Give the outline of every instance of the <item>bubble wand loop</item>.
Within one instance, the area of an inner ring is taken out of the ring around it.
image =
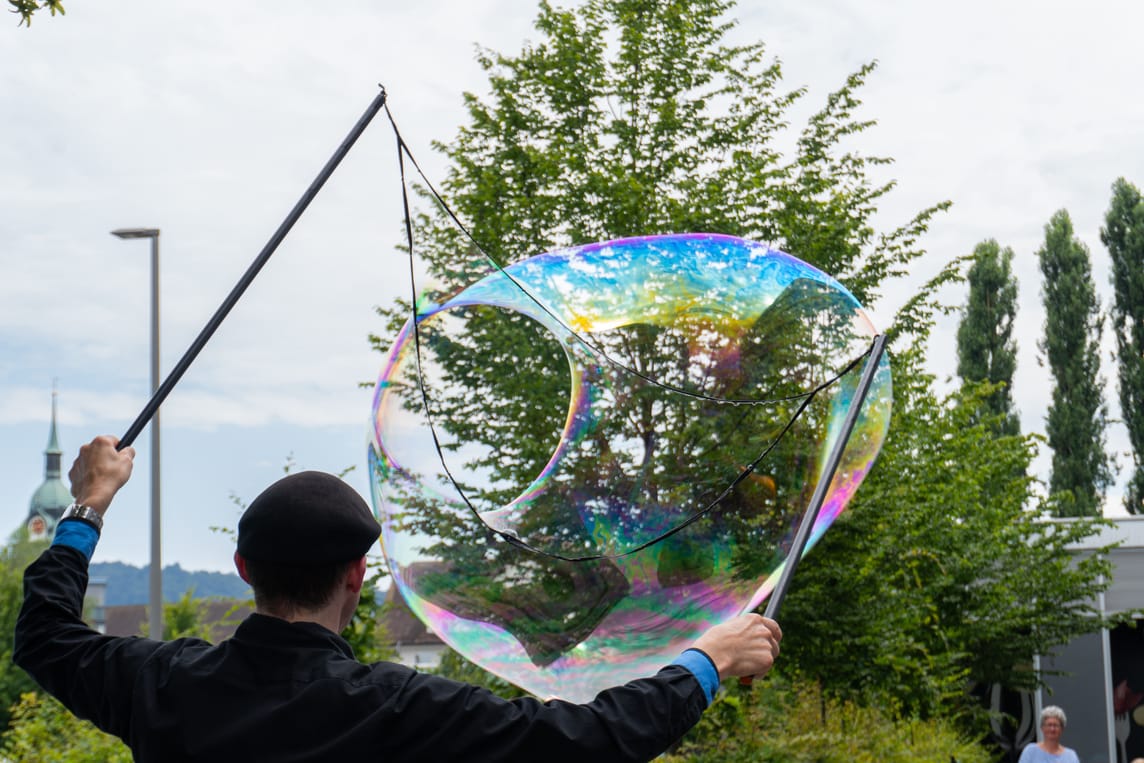
[[[386,92],[383,86],[379,86],[380,91],[289,213],[172,370],[160,385],[134,421],[120,439],[117,450],[129,447],[149,421],[245,291],[278,247],[371,121],[386,103]]]
[[[800,523],[780,577],[768,599],[764,613],[765,617],[776,619],[798,563],[804,551],[826,495],[874,378],[884,351],[885,335],[880,334],[875,337],[861,377],[843,423],[807,509]],[[751,686],[754,676],[745,676],[739,679],[742,685]]]

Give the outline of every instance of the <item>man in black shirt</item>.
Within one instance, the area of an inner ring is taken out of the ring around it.
[[[133,448],[117,451],[114,437],[101,437],[82,447],[69,475],[76,501],[58,525],[54,543],[25,573],[25,601],[16,626],[14,660],[78,716],[125,740],[138,761],[342,761],[355,754],[382,761],[643,761],[658,755],[700,719],[722,677],[766,674],[778,653],[781,632],[776,622],[750,613],[713,628],[660,673],[603,692],[584,705],[527,698],[507,702],[487,691],[385,662],[363,666],[340,636],[358,602],[365,575],[365,553],[378,536],[379,527],[359,495],[335,477],[313,472],[292,475],[267,488],[248,508],[239,523],[236,567],[255,592],[256,609],[229,639],[216,646],[194,638],[171,641],[109,637],[89,629],[80,618],[89,562],[113,496],[132,473]]]

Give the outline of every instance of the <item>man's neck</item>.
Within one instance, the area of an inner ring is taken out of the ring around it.
[[[289,612],[273,611],[256,607],[256,613],[280,619],[292,623],[311,623],[319,625],[335,634],[339,634],[342,629],[339,625],[338,613],[330,610],[329,608],[317,611],[312,611],[297,609]]]

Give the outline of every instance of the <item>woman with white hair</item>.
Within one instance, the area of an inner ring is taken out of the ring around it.
[[[1046,706],[1041,713],[1041,741],[1027,745],[1020,756],[1019,763],[1079,763],[1079,759],[1075,751],[1060,744],[1060,738],[1066,724],[1066,716],[1063,710],[1057,706]]]

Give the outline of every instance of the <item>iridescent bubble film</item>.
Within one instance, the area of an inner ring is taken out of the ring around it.
[[[708,628],[761,604],[773,587],[852,400],[875,330],[855,298],[833,278],[786,254],[735,237],[695,234],[625,239],[542,254],[500,270],[492,269],[452,295],[427,294],[417,301],[417,329],[410,321],[396,339],[376,387],[370,455],[374,505],[383,527],[382,545],[395,583],[414,613],[451,647],[482,667],[541,697],[588,701],[601,689],[656,672]],[[884,355],[809,539],[812,546],[847,504],[874,461],[889,427],[892,377]]]

